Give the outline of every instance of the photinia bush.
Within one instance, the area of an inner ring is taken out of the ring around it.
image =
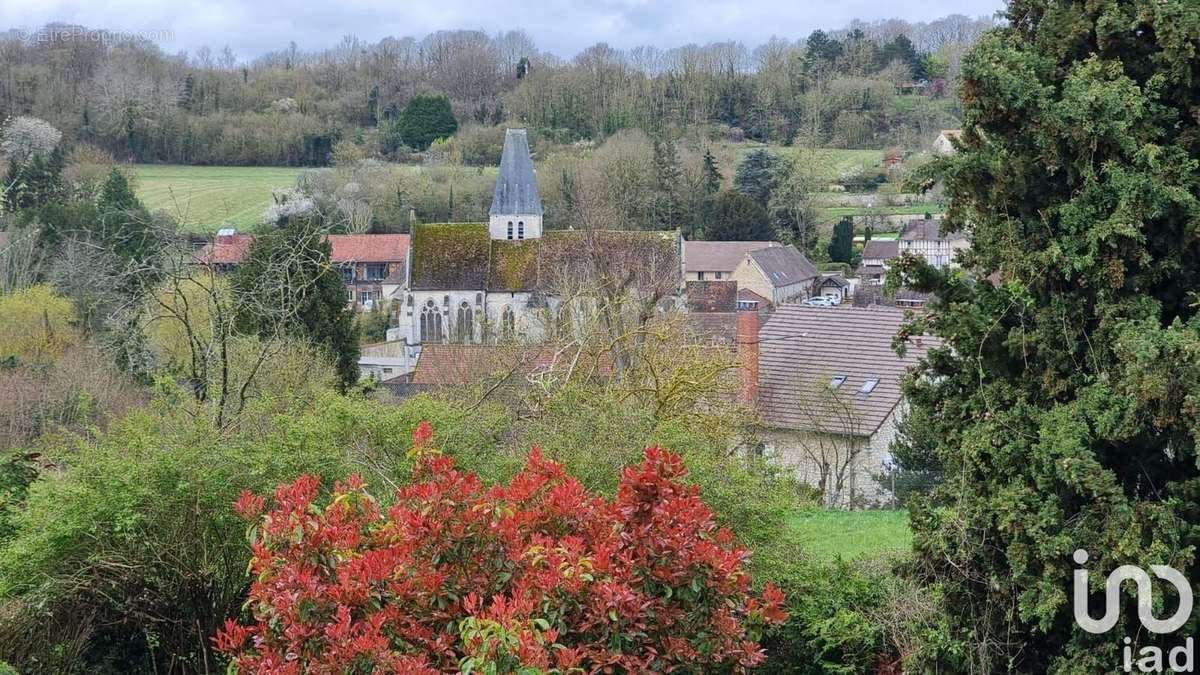
[[[253,581],[246,606],[253,620],[244,625],[230,619],[215,638],[217,648],[231,656],[239,670],[263,673],[337,672],[480,673],[719,671],[742,672],[765,660],[758,642],[763,625],[784,622],[783,594],[769,584],[759,598],[751,594],[746,550],[737,546],[728,530],[718,529],[696,486],[682,483],[687,473],[679,457],[659,448],[647,448],[643,462],[624,470],[615,500],[594,496],[534,447],[525,468],[506,485],[484,486],[476,475],[456,470],[453,460],[432,448],[430,426],[423,422],[415,433],[414,481],[398,490],[394,504],[383,509],[356,476],[336,486],[327,506],[317,505],[319,480],[309,475],[276,489],[274,509],[266,512],[266,499],[244,492],[235,507],[251,524]]]

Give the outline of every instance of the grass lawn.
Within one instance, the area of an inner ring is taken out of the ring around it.
[[[800,536],[805,552],[822,559],[832,559],[839,557],[850,559],[891,551],[906,550],[911,547],[912,540],[907,511],[897,510],[844,511],[813,509],[798,512],[789,518],[789,523]]]
[[[134,167],[137,178],[136,193],[150,210],[165,210],[179,221],[181,229],[196,232],[213,232],[227,222],[240,231],[248,231],[257,225],[264,210],[271,204],[271,191],[292,186],[300,169],[275,167],[227,167],[160,165],[138,165]]]

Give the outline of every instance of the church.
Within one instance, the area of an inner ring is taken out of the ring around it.
[[[664,295],[677,299],[683,288],[682,240],[678,232],[615,230],[589,231],[543,229],[544,213],[525,129],[507,129],[488,223],[417,224],[413,228],[406,267],[408,280],[390,298],[399,305],[397,326],[388,331],[387,344],[364,349],[364,367],[389,361],[386,373],[393,376],[412,371],[423,344],[492,344],[508,340],[535,342],[544,337],[549,326],[564,326],[565,314],[561,305],[565,288],[579,289],[597,264],[627,275],[630,285],[657,283],[671,286]]]

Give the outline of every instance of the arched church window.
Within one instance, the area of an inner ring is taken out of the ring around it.
[[[501,318],[501,328],[503,337],[510,340],[513,336],[515,331],[515,317],[511,306],[505,305],[502,311]]]
[[[507,226],[507,239],[512,240],[514,237],[514,229],[512,221],[508,221]]]
[[[517,239],[524,239],[525,234],[524,233],[524,225],[523,221],[518,221]]]
[[[473,323],[473,311],[469,303],[465,301],[460,304],[458,309],[456,327],[456,339],[464,344],[472,342],[474,336]]]
[[[440,311],[433,300],[429,300],[422,309],[420,320],[420,335],[422,343],[433,342],[442,342],[444,337],[442,322],[442,315]]]

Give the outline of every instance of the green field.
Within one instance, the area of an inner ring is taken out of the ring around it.
[[[799,512],[789,518],[789,523],[799,535],[805,552],[815,558],[826,559],[842,558],[851,559],[883,553],[909,550],[912,540],[907,511],[898,510],[846,511],[812,509]]]
[[[136,190],[139,197],[150,210],[164,210],[178,220],[182,229],[195,232],[212,232],[227,224],[241,231],[248,231],[257,225],[264,210],[271,204],[271,191],[292,186],[299,171],[295,168],[263,167],[226,167],[159,165],[138,165],[133,168],[137,177]]]

